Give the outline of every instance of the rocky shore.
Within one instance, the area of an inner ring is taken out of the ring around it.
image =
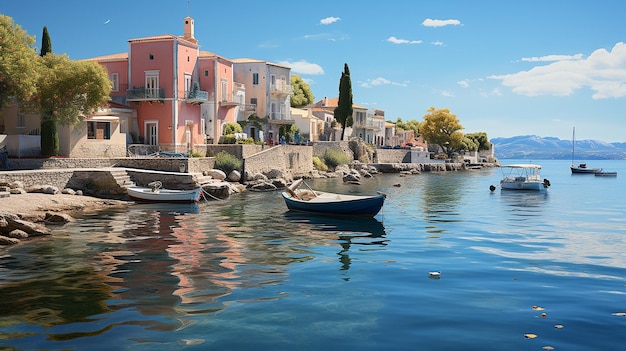
[[[22,241],[34,237],[47,235],[51,233],[48,225],[57,225],[73,221],[72,215],[78,212],[93,211],[108,208],[128,206],[128,201],[104,199],[83,195],[32,193],[9,194],[0,198],[0,247],[8,245],[18,244]]]

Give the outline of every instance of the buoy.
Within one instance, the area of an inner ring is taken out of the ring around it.
[[[496,187],[494,185],[490,185],[489,189],[491,190],[489,191],[495,191]]]
[[[442,274],[438,271],[433,271],[428,273],[429,278],[435,279],[439,279],[441,275]]]

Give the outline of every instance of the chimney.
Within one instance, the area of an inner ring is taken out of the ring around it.
[[[323,106],[326,107],[327,105],[327,97],[325,96],[323,100]]]

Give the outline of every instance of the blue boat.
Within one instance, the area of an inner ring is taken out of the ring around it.
[[[358,216],[369,217],[373,217],[380,212],[384,204],[385,194],[379,194],[371,196],[349,195],[309,190],[297,189],[303,182],[301,178],[285,189],[287,190],[282,194],[287,207],[291,211],[297,211],[331,215]]]

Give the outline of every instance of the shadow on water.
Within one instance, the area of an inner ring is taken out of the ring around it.
[[[338,253],[339,259],[341,266],[340,270],[346,271],[350,268],[352,261],[350,254],[353,246],[386,246],[387,242],[385,230],[383,223],[374,218],[366,217],[329,217],[321,215],[289,211],[284,214],[285,220],[297,227],[299,231],[315,233],[324,237],[332,236],[336,236],[341,249]]]

